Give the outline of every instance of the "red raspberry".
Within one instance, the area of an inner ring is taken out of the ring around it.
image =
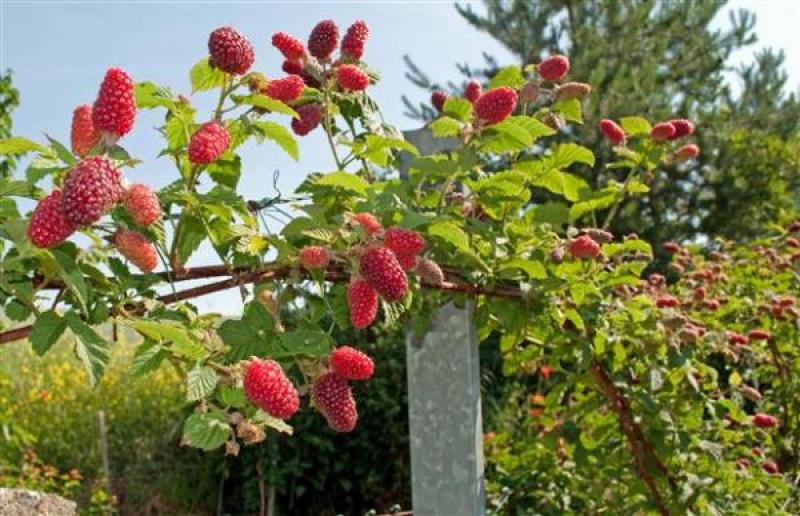
[[[668,241],[663,244],[663,250],[671,254],[675,254],[680,252],[681,250],[681,246],[676,242],[672,241]]]
[[[302,266],[308,270],[315,269],[323,269],[327,267],[330,262],[331,254],[327,248],[319,246],[304,246],[299,253],[298,258]]]
[[[711,299],[706,301],[705,301],[704,305],[706,309],[710,310],[711,311],[715,311],[719,309],[721,305],[719,300],[715,299]]]
[[[369,34],[369,29],[364,21],[358,20],[349,27],[341,43],[341,50],[342,54],[347,55],[355,60],[359,60],[363,57],[365,43]]]
[[[350,64],[345,64],[340,66],[336,70],[337,82],[344,90],[361,91],[366,89],[369,84],[369,76],[361,70],[358,66]]]
[[[246,38],[232,27],[226,26],[215,30],[209,35],[208,46],[210,56],[209,63],[214,67],[232,75],[244,75],[252,65],[255,57],[252,45]]]
[[[247,397],[250,401],[262,410],[272,416],[281,419],[289,419],[296,413],[299,407],[299,398],[298,393],[291,381],[285,374],[279,363],[273,360],[264,360],[253,357],[247,369],[243,381],[244,390]]]
[[[341,377],[348,380],[366,380],[373,376],[374,366],[372,359],[364,353],[350,346],[340,346],[331,353],[330,360],[332,371]]]
[[[508,87],[497,87],[489,90],[481,95],[475,103],[474,106],[477,117],[484,125],[492,125],[501,122],[511,115],[515,108],[517,103],[517,92]]]
[[[291,126],[294,133],[300,136],[304,136],[310,132],[318,126],[321,120],[322,114],[320,104],[306,104],[296,109],[296,111],[300,118],[294,118],[291,123]]]
[[[675,134],[669,139],[678,139],[686,136],[693,135],[695,128],[692,122],[686,119],[674,119],[669,121],[676,129]]]
[[[337,47],[339,36],[339,30],[335,23],[331,20],[323,20],[316,25],[309,36],[308,47],[310,54],[319,59],[324,61],[328,59]]]
[[[134,184],[124,191],[123,198],[124,205],[136,224],[146,226],[154,223],[161,219],[162,213],[158,198],[152,190],[148,186],[141,184]]]
[[[59,245],[75,232],[76,226],[64,216],[62,209],[61,191],[56,189],[49,195],[39,201],[31,217],[27,230],[27,236],[33,245],[40,248],[50,248]]]
[[[624,131],[615,121],[608,119],[602,119],[599,124],[599,129],[610,142],[614,145],[619,145],[625,141],[626,136]]]
[[[677,150],[675,154],[676,161],[684,161],[695,158],[700,154],[700,148],[695,144],[686,144]]]
[[[672,296],[664,296],[656,300],[656,306],[659,308],[673,308],[677,307],[681,304],[678,299]]]
[[[81,105],[74,110],[73,114],[71,130],[71,148],[73,153],[81,157],[85,157],[100,141],[100,135],[96,130],[92,118],[92,107],[88,105]]]
[[[539,76],[546,81],[560,81],[568,72],[570,68],[570,64],[568,58],[562,55],[553,55],[542,60],[537,69]]]
[[[669,122],[662,122],[654,125],[651,129],[650,134],[650,138],[654,141],[660,142],[672,139],[676,132],[675,126]]]
[[[694,291],[693,298],[695,302],[701,302],[705,300],[707,293],[706,288],[701,286],[702,287],[697,287]]]
[[[305,71],[305,66],[303,62],[298,60],[290,60],[286,59],[282,65],[282,69],[285,73],[293,75],[302,75]]]
[[[364,280],[354,280],[348,287],[347,296],[351,322],[355,329],[362,329],[367,327],[373,323],[377,314],[378,300],[378,293]]]
[[[114,240],[114,244],[116,248],[122,255],[143,272],[148,273],[153,271],[156,267],[158,263],[158,256],[154,245],[143,235],[135,231],[120,229],[116,234]]]
[[[777,426],[779,422],[777,418],[773,416],[766,414],[762,413],[758,413],[753,416],[752,422],[755,426],[761,428],[773,428]]]
[[[787,237],[785,241],[786,246],[789,247],[795,248],[800,247],[800,240],[794,237]]]
[[[297,75],[289,75],[282,78],[269,81],[266,88],[266,94],[272,98],[287,103],[295,100],[300,97],[305,87],[305,83],[301,77]]]
[[[108,158],[101,156],[96,156],[83,159],[70,170],[63,185],[62,208],[67,219],[78,225],[86,225],[93,224],[109,211],[120,199],[122,194],[121,175]]]
[[[568,245],[568,252],[574,257],[580,259],[589,259],[597,257],[601,251],[600,245],[587,235],[583,235],[571,241]]]
[[[100,132],[103,138],[109,142],[114,142],[129,132],[134,124],[136,113],[136,107],[134,93],[134,84],[131,78],[124,70],[117,68],[111,68],[107,72],[102,83],[92,109],[92,119],[96,130]]]
[[[734,332],[728,332],[728,342],[733,345],[747,345],[749,341],[748,337]]]
[[[287,60],[296,61],[302,61],[306,55],[306,49],[303,43],[297,38],[284,32],[277,32],[272,36],[271,41],[272,45],[280,51]]]
[[[794,232],[800,232],[800,221],[796,221],[792,223],[787,227],[787,231],[791,233]]]
[[[360,267],[361,273],[374,289],[389,301],[396,301],[402,299],[408,289],[408,283],[406,274],[395,255],[390,249],[383,247],[371,247],[361,256]]]
[[[761,463],[762,470],[769,474],[775,475],[780,474],[780,470],[779,466],[773,460],[768,460]]]
[[[432,260],[420,256],[417,260],[414,270],[423,283],[431,285],[440,285],[445,281],[444,274],[438,264]]]
[[[438,112],[443,112],[444,104],[448,98],[446,93],[439,90],[434,90],[431,95],[431,103]]]
[[[407,272],[413,269],[416,265],[417,255],[411,254],[395,254],[395,255],[403,270]]]
[[[424,239],[418,232],[411,230],[398,227],[393,227],[386,230],[384,237],[385,246],[396,254],[418,255],[424,250],[426,243]]]
[[[748,334],[749,340],[769,340],[771,336],[767,330],[760,329],[751,330]]]
[[[579,82],[568,82],[557,87],[554,91],[554,96],[556,100],[583,99],[591,93],[592,89],[591,85]]]
[[[334,373],[328,373],[316,379],[312,387],[311,393],[313,401],[332,429],[337,432],[350,432],[355,428],[358,418],[355,399],[347,381]]]
[[[655,273],[648,275],[648,283],[653,286],[657,286],[664,285],[666,281],[666,278],[661,274]]]
[[[227,149],[230,143],[230,137],[226,128],[215,121],[211,121],[203,125],[192,135],[188,149],[188,154],[190,162],[194,164],[208,164],[213,162],[221,156]]]
[[[368,236],[371,236],[383,229],[381,224],[374,215],[367,213],[357,213],[352,216],[352,220],[361,226],[366,232]]]
[[[481,84],[477,81],[473,79],[468,82],[465,88],[463,95],[464,98],[473,104],[475,103],[482,94],[482,88]]]

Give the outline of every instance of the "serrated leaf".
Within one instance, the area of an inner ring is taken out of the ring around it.
[[[297,142],[293,135],[283,126],[274,122],[268,121],[258,121],[253,124],[262,136],[269,139],[278,145],[292,158],[296,161],[299,159],[299,147]]]
[[[214,391],[218,381],[218,377],[215,371],[211,368],[207,366],[198,366],[190,370],[187,374],[187,401],[192,402],[204,398]]]
[[[227,441],[230,434],[230,427],[226,421],[224,414],[217,412],[208,412],[206,413],[195,413],[188,417],[184,424],[184,428],[182,438],[182,443],[186,445],[208,451],[215,449],[223,445]]]
[[[334,345],[333,339],[324,331],[320,329],[298,329],[280,334],[280,342],[281,350],[276,350],[270,355],[278,358],[299,356],[320,357],[325,355],[330,352]]]
[[[566,100],[558,101],[551,106],[551,110],[560,114],[568,121],[580,124],[583,124],[582,109],[582,102],[578,99],[568,99]]]
[[[88,374],[91,385],[96,386],[102,376],[105,369],[108,363],[110,355],[107,342],[103,339],[90,327],[83,322],[75,312],[66,312],[65,319],[67,325],[75,337],[75,352],[77,356],[83,364]]]
[[[29,197],[34,193],[34,189],[30,183],[26,181],[22,181],[0,180],[0,197],[10,197],[12,196]]]
[[[284,103],[280,101],[264,95],[254,94],[256,95],[240,96],[234,95],[230,97],[237,103],[240,104],[250,105],[273,112],[287,115],[296,118],[300,118],[296,111]]]
[[[133,356],[131,363],[131,372],[136,378],[155,371],[159,368],[162,362],[168,355],[160,344],[146,337],[143,342],[138,346]]]
[[[191,336],[187,330],[170,321],[156,321],[137,319],[127,319],[124,323],[143,335],[157,341],[168,342],[172,344],[167,348],[176,355],[195,360],[205,358],[208,354],[204,347]]]
[[[344,171],[340,171],[327,174],[322,176],[315,181],[315,185],[328,186],[345,190],[364,196],[367,192],[369,185],[366,181],[359,177]]]
[[[568,173],[554,168],[532,179],[532,183],[536,186],[544,188],[555,194],[562,195],[567,199],[571,201],[577,201],[580,197],[580,193],[584,190],[589,188],[588,184],[583,179]]]
[[[518,258],[514,258],[500,265],[499,270],[501,271],[513,269],[517,269],[521,270],[527,274],[530,279],[547,279],[547,273],[542,263],[528,259]]]
[[[60,274],[67,287],[72,293],[78,302],[82,310],[86,312],[89,301],[90,293],[82,272],[75,260],[76,253],[73,247],[60,246],[51,250],[60,268]]]
[[[428,235],[438,237],[451,244],[461,251],[471,251],[469,245],[469,237],[462,229],[451,222],[439,222],[429,226],[428,231]]]
[[[447,116],[442,116],[433,121],[429,125],[429,127],[434,136],[438,138],[457,136],[463,126],[462,123],[455,119]]]
[[[209,62],[209,58],[203,58],[194,65],[190,71],[190,80],[193,93],[210,90],[218,87],[222,87],[225,83],[226,78],[226,74],[219,69],[211,67]]]
[[[40,356],[47,352],[63,333],[67,326],[67,321],[54,311],[50,310],[40,314],[35,323],[28,338],[31,343],[33,350]]]
[[[38,152],[42,153],[47,152],[47,149],[43,146],[33,141],[23,137],[10,137],[12,138],[0,139],[0,155],[9,155],[13,156],[20,155],[30,152]]]
[[[595,163],[595,157],[591,150],[585,147],[572,143],[568,143],[557,146],[551,158],[554,167],[559,168],[567,168],[575,163],[582,163],[593,167]]]
[[[261,410],[258,410],[252,420],[252,422],[275,430],[288,435],[293,435],[293,427],[285,422],[285,421],[274,417]]]
[[[492,78],[489,83],[489,88],[494,88],[503,86],[507,86],[517,90],[523,86],[525,81],[521,68],[516,65],[511,65],[500,69]]]
[[[558,227],[569,222],[569,207],[563,203],[555,202],[551,202],[533,207],[530,219],[532,222],[541,223],[548,223]]]
[[[446,100],[443,106],[443,113],[448,116],[463,122],[468,122],[472,119],[473,108],[472,103],[465,99],[457,97],[451,96],[446,99]]]
[[[407,141],[401,138],[391,138],[379,135],[371,134],[367,134],[365,138],[366,149],[361,154],[362,157],[382,167],[386,167],[392,156],[392,150],[402,150],[414,155],[418,155],[419,153],[414,145]]]
[[[637,116],[631,116],[627,117],[620,118],[620,125],[629,136],[633,136],[643,134],[649,134],[651,129],[651,125],[645,118]]]

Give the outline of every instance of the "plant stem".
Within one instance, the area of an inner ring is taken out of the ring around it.
[[[611,208],[602,227],[603,230],[607,230],[617,213],[623,202],[626,200],[629,186],[635,176],[636,167],[629,169],[627,176],[623,185],[621,197],[618,200]]]

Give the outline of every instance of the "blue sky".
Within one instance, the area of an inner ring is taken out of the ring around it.
[[[405,80],[402,56],[407,53],[425,70],[442,82],[461,79],[454,63],[480,63],[483,50],[496,56],[502,62],[510,62],[510,54],[489,36],[475,31],[456,13],[452,2],[424,1],[320,2],[298,1],[179,2],[137,1],[132,2],[0,0],[0,68],[14,70],[14,82],[22,93],[22,102],[14,117],[15,133],[40,140],[44,130],[59,140],[68,141],[71,112],[79,104],[92,102],[105,69],[114,66],[125,68],[136,81],[149,80],[187,94],[190,90],[187,70],[207,53],[206,42],[210,30],[223,25],[233,25],[250,38],[256,48],[256,68],[272,76],[279,73],[281,58],[269,44],[272,33],[283,30],[304,39],[315,23],[324,18],[333,18],[343,30],[356,19],[364,19],[372,30],[364,60],[383,73],[383,80],[370,91],[377,98],[388,121],[404,129],[416,124],[403,116],[402,93],[424,101],[425,95]],[[251,199],[269,195],[273,170],[281,171],[280,189],[290,193],[309,171],[332,171],[334,167],[320,130],[301,140],[301,161],[293,162],[272,144],[245,147],[242,153],[245,165],[242,187]],[[749,59],[753,51],[767,45],[787,51],[790,86],[795,91],[800,81],[800,2],[793,0],[734,0],[729,8],[744,7],[757,12],[759,44],[736,54],[733,63]],[[146,162],[127,174],[129,179],[159,187],[174,179],[174,172],[167,160],[155,160],[159,147],[153,128],[160,124],[161,113],[150,111],[139,113],[134,132],[122,141],[131,154]],[[197,300],[200,308],[237,313],[238,295],[233,292]],[[210,94],[194,96],[193,103],[208,114],[212,100]],[[214,263],[214,255],[207,251],[198,254],[192,263]]]

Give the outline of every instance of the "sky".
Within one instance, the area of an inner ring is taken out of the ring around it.
[[[403,94],[422,102],[428,96],[405,80],[404,54],[410,55],[420,67],[440,82],[462,79],[454,63],[481,63],[483,51],[496,56],[499,62],[513,62],[510,53],[488,35],[475,31],[457,14],[452,1],[419,0],[389,1],[194,1],[66,1],[0,0],[0,69],[13,69],[15,86],[21,91],[21,104],[14,115],[14,133],[41,141],[45,132],[67,143],[72,110],[78,105],[92,102],[105,70],[114,66],[126,69],[136,81],[152,81],[181,93],[190,94],[188,71],[193,64],[207,55],[207,35],[218,26],[232,25],[251,40],[257,53],[254,68],[274,77],[280,73],[281,56],[270,45],[271,34],[281,30],[305,39],[316,21],[328,18],[335,20],[342,31],[356,19],[365,19],[371,30],[364,61],[382,73],[382,81],[369,90],[383,109],[386,120],[402,129],[415,128],[419,123],[404,117]],[[280,172],[279,186],[284,194],[291,193],[309,172],[330,172],[335,168],[320,129],[300,141],[301,160],[294,162],[272,144],[246,146],[241,151],[244,167],[241,189],[250,199],[273,195],[271,178],[275,170]],[[734,55],[730,65],[748,61],[755,51],[766,46],[785,49],[791,90],[797,92],[800,79],[800,0],[732,0],[727,9],[746,8],[756,13],[758,43]],[[177,178],[169,161],[155,158],[161,147],[154,130],[163,118],[163,112],[143,111],[137,115],[135,130],[120,143],[133,155],[145,163],[126,173],[130,180],[160,187]],[[199,309],[231,313],[239,312],[239,294],[232,291],[196,300]],[[192,96],[192,103],[199,109],[198,120],[210,115],[213,93]],[[216,263],[212,250],[203,249],[188,265]],[[727,12],[714,23],[727,25]]]

